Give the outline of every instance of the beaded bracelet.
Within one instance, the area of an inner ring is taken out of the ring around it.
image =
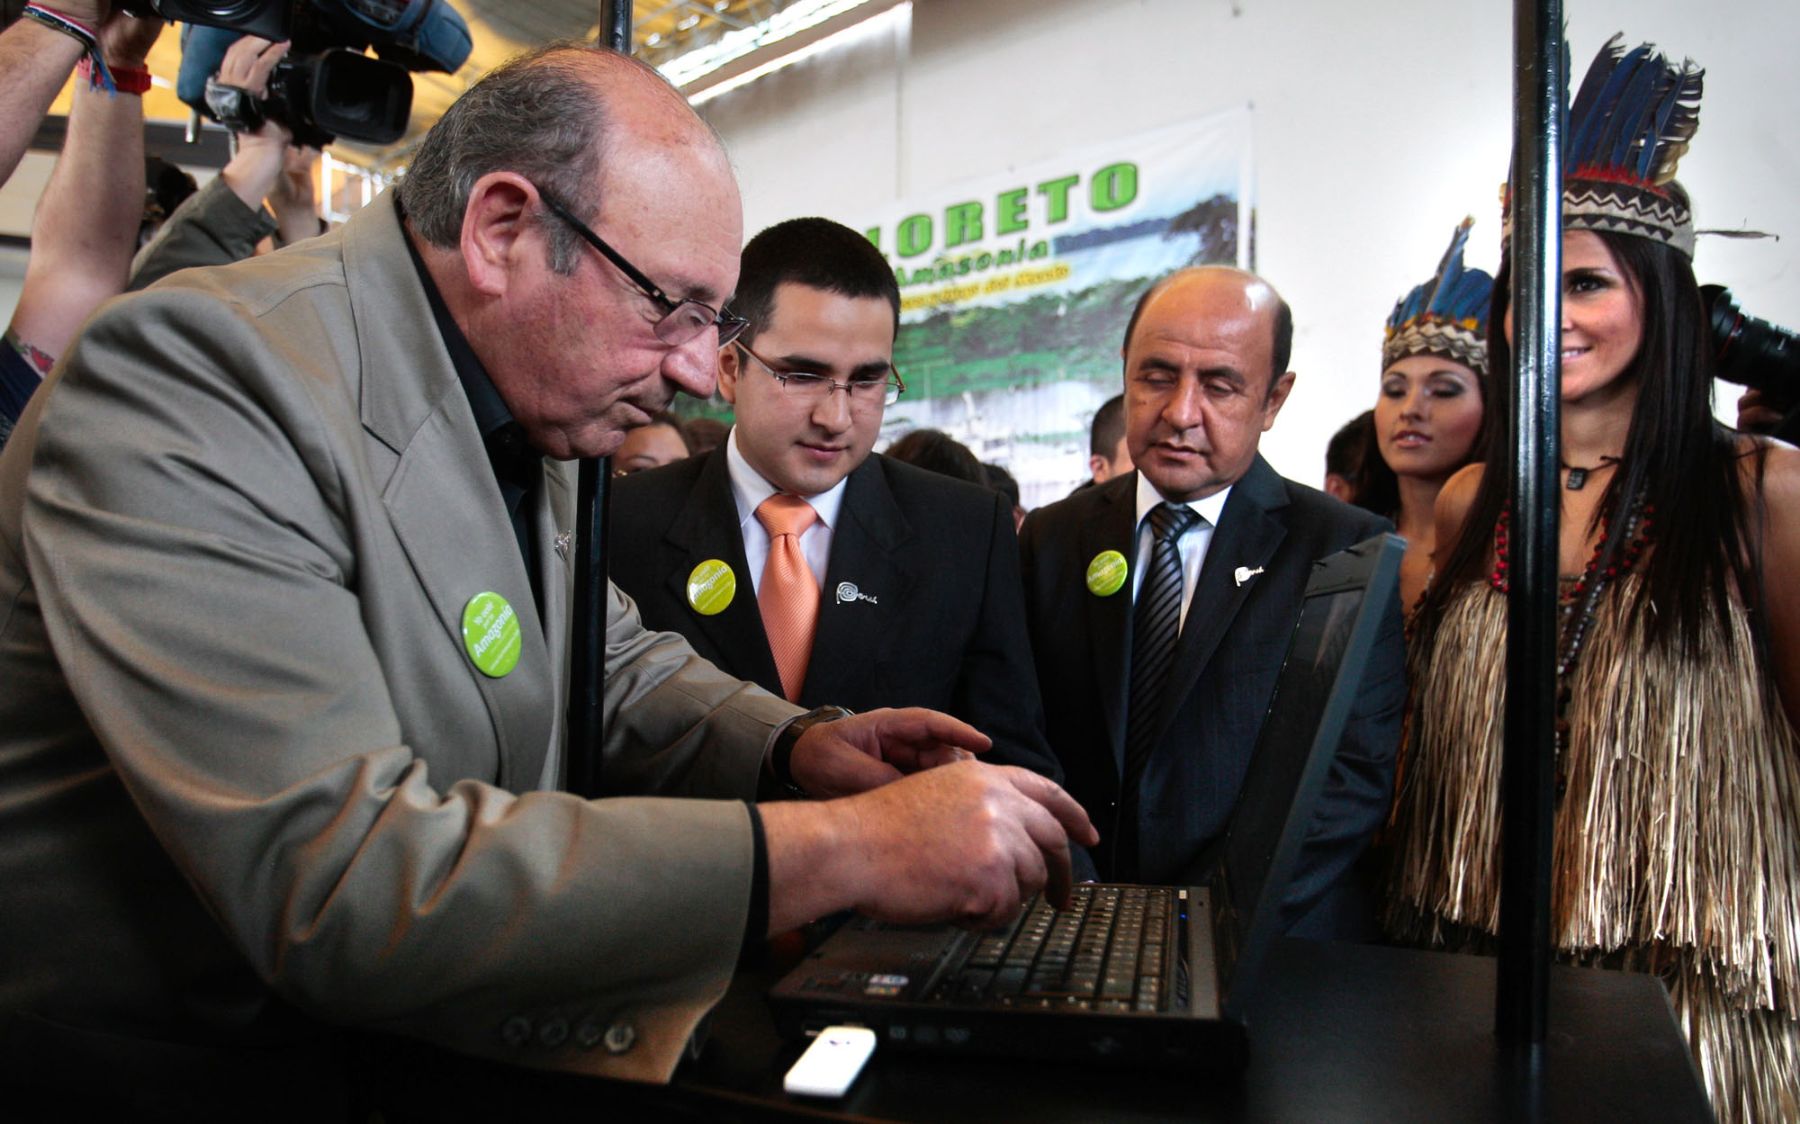
[[[77,40],[84,49],[85,61],[89,62],[88,77],[91,85],[104,89],[111,93],[116,92],[116,85],[102,54],[97,34],[84,24],[62,13],[36,3],[28,3],[21,11],[22,16]]]

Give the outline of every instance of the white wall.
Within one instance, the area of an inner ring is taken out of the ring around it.
[[[1296,392],[1262,448],[1280,472],[1317,484],[1329,433],[1374,401],[1382,324],[1395,299],[1431,272],[1457,220],[1476,215],[1470,263],[1493,270],[1499,247],[1498,191],[1511,154],[1511,4],[1409,0],[1360,5],[1324,0],[914,0],[851,41],[704,103],[702,111],[726,139],[744,186],[747,233],[794,214],[822,214],[854,223],[899,198],[1248,101],[1254,106],[1258,267],[1296,310]],[[1729,284],[1747,312],[1800,327],[1800,133],[1791,116],[1800,99],[1800,5],[1788,0],[1749,0],[1724,7],[1660,0],[1596,0],[1568,8],[1574,81],[1614,30],[1708,67],[1700,131],[1680,173],[1695,198],[1700,227],[1746,227],[1780,233],[1783,242],[1702,238],[1695,260],[1699,279]],[[1722,385],[1720,413],[1731,417],[1734,389]]]

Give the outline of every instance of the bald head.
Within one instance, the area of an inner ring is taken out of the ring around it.
[[[715,133],[657,71],[634,58],[585,44],[559,42],[522,55],[488,73],[453,104],[420,142],[400,191],[410,226],[427,243],[447,250],[458,243],[471,190],[482,177],[498,170],[522,175],[585,221],[592,218],[609,186],[607,173],[614,165],[633,175],[644,162],[662,163],[664,173],[700,175],[716,188],[722,180],[736,194],[728,162]],[[579,250],[578,236],[568,228],[546,223],[553,269],[568,273]]]
[[[1272,286],[1258,275],[1231,267],[1210,265],[1179,270],[1157,281],[1139,298],[1129,319],[1121,351],[1122,356],[1127,353],[1147,307],[1153,302],[1168,296],[1170,290],[1178,290],[1187,304],[1187,297],[1206,295],[1210,307],[1236,307],[1267,320],[1270,334],[1270,387],[1287,369],[1292,354],[1292,313],[1286,302]]]
[[[1134,314],[1123,355],[1128,447],[1135,466],[1167,501],[1187,502],[1217,493],[1242,478],[1255,461],[1261,433],[1271,428],[1295,381],[1285,370],[1291,331],[1285,303],[1268,284],[1252,274],[1222,266],[1182,270],[1160,281],[1144,296]]]

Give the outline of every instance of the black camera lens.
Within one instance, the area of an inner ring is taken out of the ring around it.
[[[1701,293],[1708,311],[1715,348],[1715,373],[1728,381],[1761,390],[1782,401],[1800,396],[1800,341],[1792,331],[1742,312],[1727,288],[1717,285],[1701,286]]]
[[[388,144],[403,136],[409,121],[413,89],[410,77],[403,68],[346,50],[334,49],[323,53],[313,77],[311,115],[315,124],[324,131],[369,144]]]

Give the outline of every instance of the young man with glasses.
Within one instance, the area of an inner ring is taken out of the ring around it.
[[[633,545],[612,555],[613,578],[637,603],[648,627],[679,632],[712,662],[805,706],[928,706],[973,723],[995,741],[986,758],[1059,776],[1047,744],[1025,628],[1011,507],[998,493],[872,454],[887,408],[900,399],[905,383],[892,362],[900,299],[893,271],[878,250],[856,231],[823,218],[800,218],[765,229],[746,246],[731,308],[751,326],[719,355],[720,391],[734,408],[735,424],[724,445],[709,455],[631,476],[616,485],[611,520],[617,540]],[[809,508],[796,542],[812,589],[802,591],[814,620],[786,649],[767,577],[780,552],[758,509],[776,495],[801,498]],[[689,577],[708,567],[731,575],[729,598],[717,579],[699,589]]]

